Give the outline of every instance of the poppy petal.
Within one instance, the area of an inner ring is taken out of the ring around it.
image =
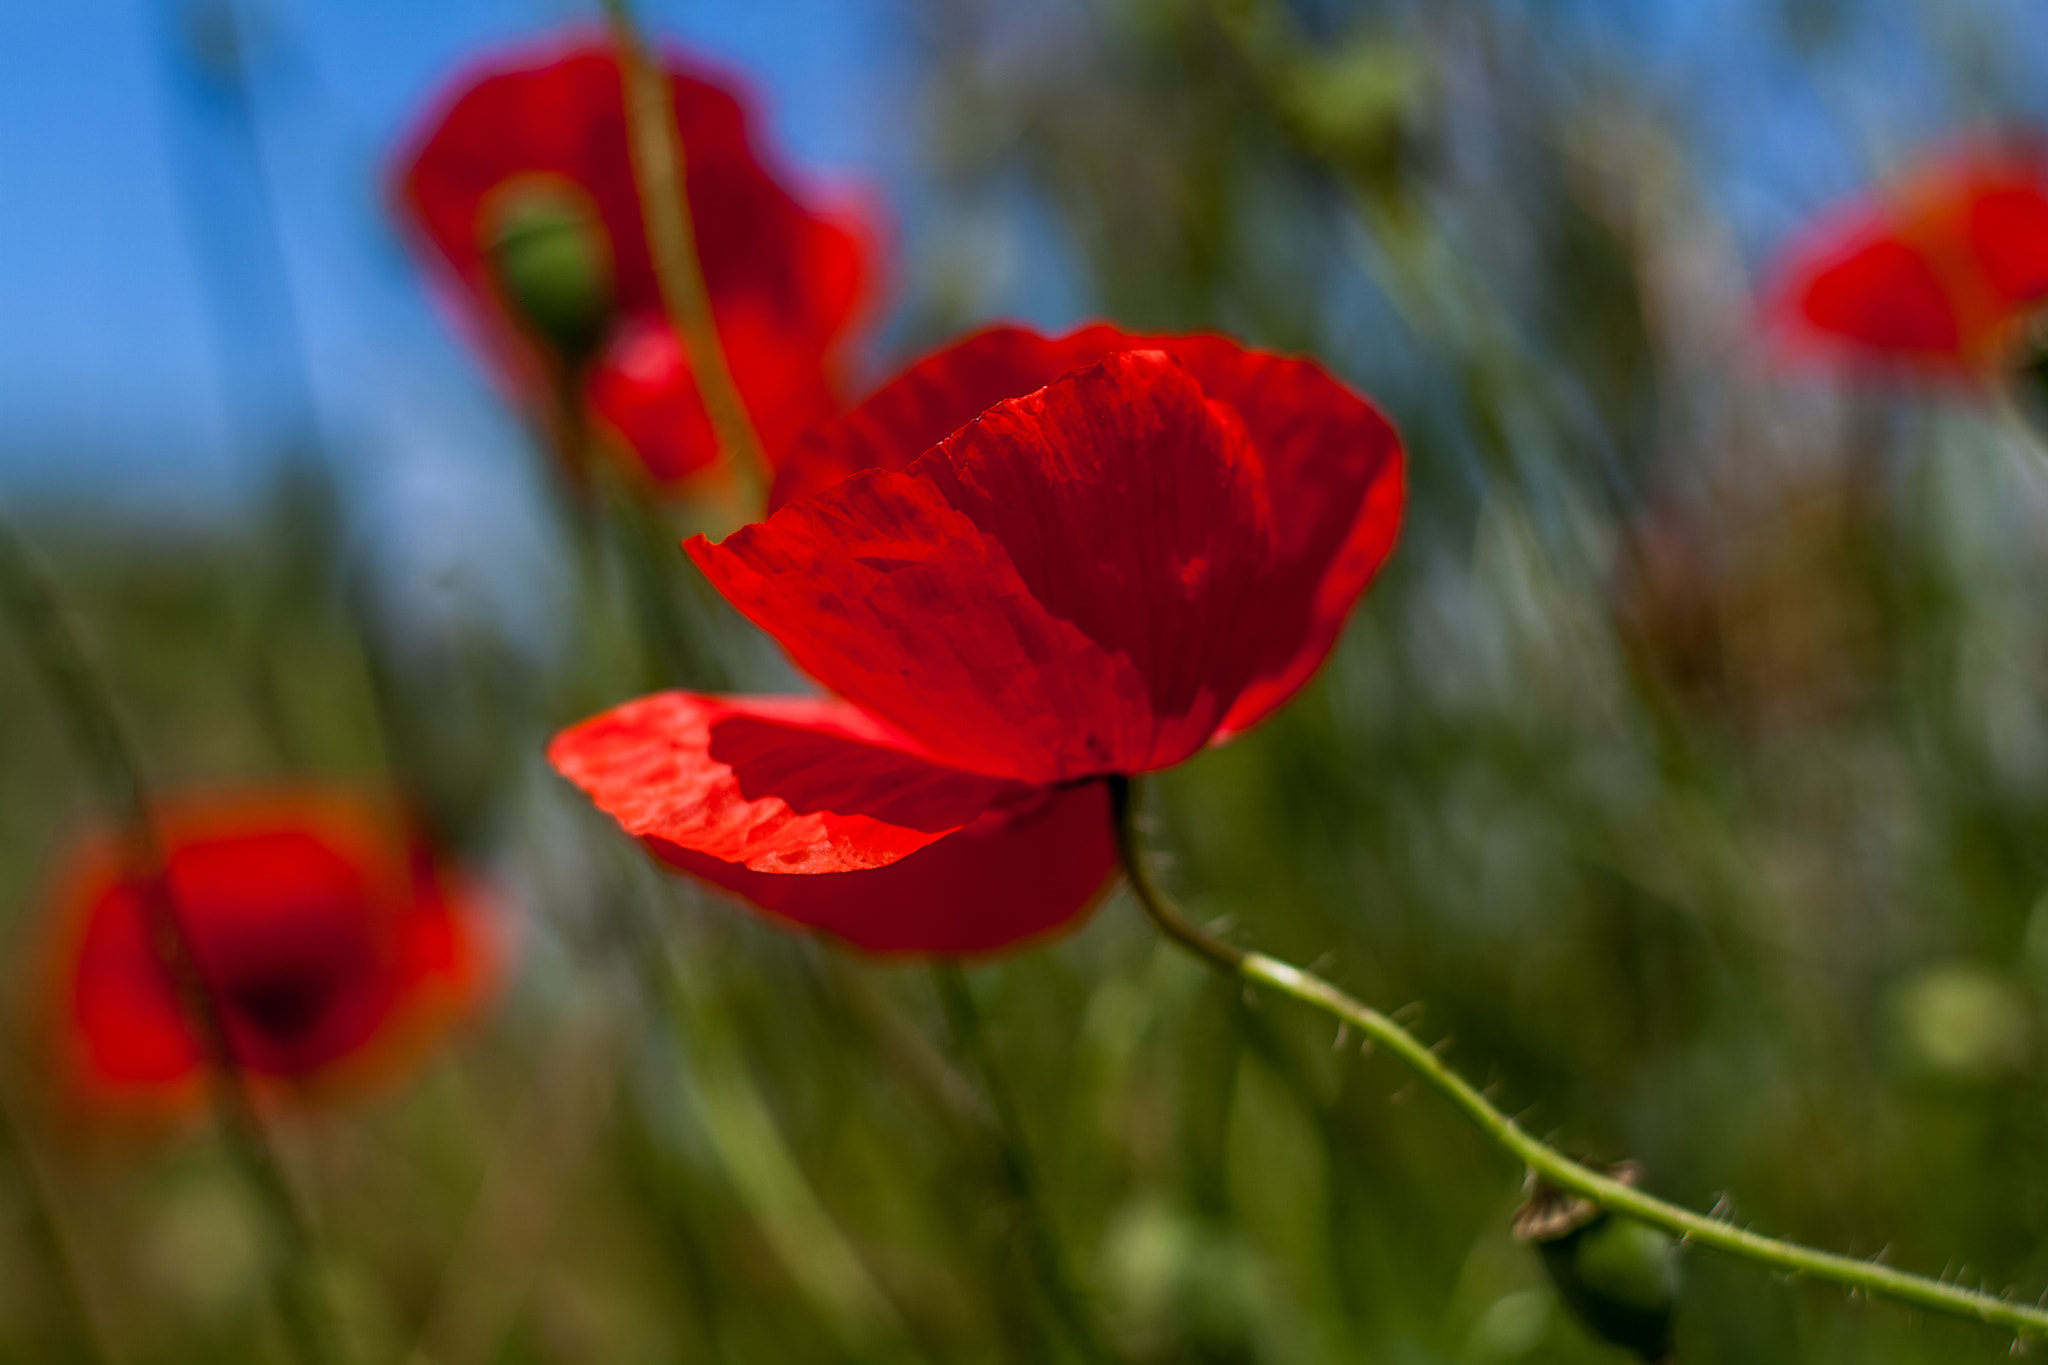
[[[484,894],[437,863],[378,803],[352,794],[291,789],[236,797],[183,797],[157,811],[169,894],[194,964],[215,999],[238,1065],[257,1077],[302,1083],[388,1074],[435,1036],[490,985],[499,963]],[[82,1096],[110,1108],[173,1107],[192,1097],[204,1060],[149,930],[151,888],[134,876],[111,838],[85,840],[66,868],[52,965],[53,1015],[65,1075]]]
[[[1026,789],[955,832],[883,868],[808,876],[764,874],[653,838],[644,841],[653,854],[672,865],[733,892],[781,920],[828,934],[864,951],[879,954],[975,954],[1013,947],[1079,923],[1098,898],[1116,863],[1107,790],[1101,782],[1070,787]]]
[[[1804,233],[1789,255],[1771,309],[1780,321],[1849,342],[1873,358],[1911,361],[1964,375],[1980,375],[2004,362],[2014,323],[2029,309],[2048,301],[2048,155],[2037,142],[2019,140],[1956,149],[1925,162],[1881,201],[1851,205]]]
[[[976,333],[912,364],[840,421],[813,426],[799,436],[777,473],[769,509],[817,492],[862,469],[903,470],[920,455],[1002,401],[1028,394],[1120,350],[1174,349],[1171,338],[1144,339],[1099,323],[1055,340],[1023,327],[997,326]]]
[[[1220,738],[1247,729],[1297,691],[1327,657],[1351,608],[1392,550],[1405,493],[1399,436],[1377,409],[1312,363],[1251,351],[1220,335],[1140,337],[1098,324],[1054,340],[1017,327],[991,328],[916,363],[842,419],[814,427],[802,437],[779,472],[773,506],[814,493],[863,468],[905,469],[916,457],[1005,398],[1019,396],[1107,355],[1135,349],[1162,349],[1187,365],[1209,400],[1229,405],[1241,420],[1266,470],[1279,565],[1269,657],[1222,724]]]
[[[1885,352],[1924,357],[1959,356],[1962,348],[1962,330],[1938,272],[1921,252],[1901,241],[1881,237],[1844,252],[1812,272],[1797,286],[1796,307],[1811,326]]]
[[[1170,766],[1200,749],[1256,674],[1266,651],[1274,535],[1262,470],[1242,425],[1228,409],[1208,402],[1185,366],[1161,352],[1122,352],[1037,392],[999,404],[899,473],[870,469],[713,544],[697,536],[686,547],[721,593],[780,642],[800,667],[953,764],[1042,784]]]
[[[642,468],[657,481],[670,482],[690,476],[716,462],[717,441],[681,341],[663,317],[643,314],[616,327],[589,373],[585,393],[588,408],[633,452]]]
[[[1175,338],[1173,352],[1186,363],[1211,401],[1227,405],[1240,417],[1264,467],[1275,529],[1276,558],[1268,607],[1267,648],[1255,675],[1228,713],[1216,738],[1223,739],[1249,728],[1287,700],[1313,675],[1334,646],[1349,613],[1390,554],[1397,537],[1405,498],[1404,456],[1396,430],[1376,408],[1312,362],[1253,351],[1219,335]]]
[[[637,699],[564,731],[549,748],[550,761],[628,832],[759,872],[811,875],[884,867],[977,820],[996,800],[1017,796],[1021,784],[936,764],[855,707],[823,698],[730,698],[671,691]]]
[[[606,234],[617,314],[626,319],[660,316],[663,310],[634,181],[618,66],[607,44],[579,37],[505,54],[455,82],[456,95],[426,119],[399,162],[397,206],[451,278],[454,309],[513,388],[543,402],[557,366],[521,325],[499,290],[486,246],[491,216],[504,195],[523,184],[552,183],[586,199]],[[871,288],[878,233],[862,212],[809,208],[784,187],[794,179],[753,143],[736,82],[671,53],[664,56],[678,133],[686,153],[686,186],[700,265],[728,358],[772,461],[805,422],[837,408],[838,348]],[[650,473],[691,472],[710,461],[707,424],[666,440],[649,458]],[[614,420],[628,440],[643,428]]]
[[[2007,176],[1979,187],[1969,203],[1967,233],[1990,287],[2009,305],[2026,307],[2048,299],[2048,171],[2025,181]]]

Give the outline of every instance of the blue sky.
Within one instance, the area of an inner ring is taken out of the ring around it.
[[[239,127],[191,59],[183,34],[194,0],[68,0],[0,6],[0,184],[0,499],[56,492],[159,509],[203,507],[251,488],[300,403],[296,377],[309,372],[324,441],[396,505],[476,497],[519,438],[468,357],[430,309],[377,198],[385,157],[449,73],[481,50],[593,17],[595,0],[239,0],[264,34],[251,65],[285,257],[275,260]],[[1716,199],[1753,253],[1893,155],[1965,118],[2048,101],[2048,7],[2034,0],[1849,0],[1851,35],[1821,64],[1807,64],[1784,40],[1781,0],[1498,0],[1578,54],[1601,54],[1660,99],[1686,134]],[[782,152],[815,177],[878,185],[895,208],[902,243],[917,231],[918,77],[898,0],[652,0],[641,7],[659,28],[748,72]],[[1082,302],[1028,269],[1005,305],[1044,322],[1060,322]],[[1943,74],[1974,60],[1983,78],[1959,94]],[[289,353],[292,336],[305,338],[305,364]]]
[[[191,59],[187,0],[66,0],[64,4],[0,5],[0,125],[11,130],[0,153],[8,204],[0,213],[0,493],[83,492],[167,507],[206,503],[253,485],[265,450],[299,410],[297,375],[311,372],[317,415],[337,448],[425,443],[494,446],[514,439],[474,367],[424,301],[412,263],[385,220],[378,196],[386,156],[453,69],[487,48],[591,18],[595,8],[536,0],[309,0],[242,7],[258,19],[251,69],[284,258],[276,260],[247,146],[222,92]],[[660,28],[752,75],[775,141],[797,165],[825,180],[901,182],[905,140],[887,125],[906,111],[887,0],[675,0],[641,7]],[[305,338],[305,366],[288,354],[294,334]],[[236,318],[225,336],[212,307]],[[278,300],[293,300],[297,326]]]

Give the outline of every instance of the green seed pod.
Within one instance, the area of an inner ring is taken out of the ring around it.
[[[1590,1333],[1651,1363],[1670,1360],[1675,1309],[1682,1278],[1676,1243],[1662,1231],[1626,1217],[1602,1212],[1586,1201],[1541,1184],[1514,1220],[1515,1235],[1534,1243],[1559,1294]],[[1617,1178],[1634,1184],[1636,1169],[1628,1165],[1616,1171]]]
[[[1605,1215],[1567,1237],[1538,1245],[1543,1261],[1562,1297],[1594,1334],[1651,1362],[1668,1359],[1671,1349],[1674,1311],[1680,1278],[1675,1245],[1669,1235],[1628,1218]]]
[[[487,219],[485,247],[496,282],[509,305],[535,336],[549,344],[565,364],[574,369],[593,354],[605,335],[615,303],[609,240],[594,207],[570,186],[539,182],[511,186],[497,198]]]

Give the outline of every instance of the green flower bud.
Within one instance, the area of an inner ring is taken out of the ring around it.
[[[1585,1327],[1599,1339],[1628,1350],[1647,1362],[1668,1361],[1672,1350],[1675,1307],[1682,1280],[1677,1245],[1666,1233],[1627,1217],[1603,1212],[1584,1200],[1542,1184],[1515,1217],[1516,1236],[1534,1243],[1559,1294]],[[1615,1174],[1627,1183],[1634,1183],[1636,1168],[1626,1165]]]
[[[591,203],[570,186],[538,182],[513,186],[497,198],[486,224],[485,251],[498,287],[520,320],[573,368],[593,354],[606,333],[615,302],[609,241],[602,222]]]

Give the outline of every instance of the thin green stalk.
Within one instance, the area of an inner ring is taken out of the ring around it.
[[[723,691],[731,685],[723,663],[699,642],[699,634],[679,618],[679,609],[688,604],[675,574],[698,572],[676,548],[676,540],[660,522],[658,508],[629,486],[613,490],[610,522],[616,530],[633,606],[651,653],[656,687],[681,687],[702,691]]]
[[[1473,417],[1480,448],[1502,474],[1513,474],[1517,459],[1507,429],[1514,416],[1505,405],[1509,396],[1518,397],[1531,414],[1552,425],[1562,420],[1555,398],[1538,379],[1498,315],[1496,301],[1481,293],[1469,270],[1433,234],[1412,198],[1347,164],[1343,151],[1330,145],[1326,131],[1305,124],[1291,98],[1296,82],[1288,64],[1299,54],[1312,49],[1282,5],[1270,0],[1212,0],[1211,9],[1222,35],[1234,47],[1278,120],[1348,191],[1372,244],[1361,265],[1401,320],[1420,341],[1432,347]]]
[[[608,920],[686,1060],[695,1115],[740,1199],[793,1279],[854,1359],[896,1358],[905,1352],[917,1355],[914,1336],[803,1171],[733,1039],[730,1021],[684,955],[671,949],[645,905],[616,892],[607,899]]]
[[[531,1088],[490,1158],[484,1183],[448,1262],[431,1308],[408,1359],[409,1365],[484,1365],[500,1357],[506,1339],[543,1276],[548,1254],[574,1183],[604,1122],[619,1077],[618,1026],[607,1001],[568,1017],[540,1062]]]
[[[1092,1362],[1114,1362],[1118,1357],[1102,1334],[1091,1309],[1071,1279],[1041,1196],[1019,1109],[988,1047],[970,987],[958,963],[942,962],[932,968],[933,979],[956,1044],[979,1077],[995,1121],[997,1143],[1004,1174],[1020,1216],[1019,1229],[1028,1259],[1056,1316],[1076,1353]]]
[[[674,563],[682,558],[675,538],[661,523],[658,503],[647,494],[646,485],[612,463],[600,447],[583,399],[582,368],[565,370],[553,388],[552,420],[536,422],[539,438],[554,448],[557,466],[570,484],[565,503],[571,508],[580,566],[589,582],[598,585],[607,529],[620,556],[628,593],[649,657],[653,686],[718,691],[730,686],[726,670],[677,615]]]
[[[271,1218],[284,1250],[276,1285],[279,1310],[300,1354],[313,1365],[325,1365],[338,1357],[335,1334],[317,1286],[315,1241],[263,1126],[233,1052],[223,1015],[199,968],[164,875],[165,861],[140,769],[102,685],[64,619],[53,590],[10,525],[0,521],[0,598],[13,621],[24,651],[72,730],[102,801],[121,831],[128,866],[147,891],[142,899],[152,946],[168,976],[206,1065],[212,1103],[229,1153]]]
[[[1695,1243],[1787,1274],[1810,1278],[1950,1316],[2008,1329],[2026,1337],[2048,1337],[2048,1310],[1879,1264],[1758,1234],[1665,1201],[1578,1163],[1526,1132],[1441,1061],[1436,1052],[1387,1017],[1315,975],[1268,956],[1233,945],[1193,923],[1157,882],[1146,862],[1136,826],[1136,802],[1131,780],[1110,778],[1118,852],[1132,890],[1147,915],[1164,934],[1220,970],[1252,984],[1269,986],[1323,1011],[1390,1051],[1501,1147],[1553,1186],[1576,1195],[1605,1210],[1621,1213]]]
[[[623,81],[631,155],[650,252],[665,308],[685,347],[696,382],[724,458],[735,479],[753,486],[742,491],[742,506],[753,506],[767,486],[769,470],[757,433],[727,363],[717,329],[696,243],[686,191],[685,151],[677,134],[669,84],[637,27],[628,0],[605,0]]]

